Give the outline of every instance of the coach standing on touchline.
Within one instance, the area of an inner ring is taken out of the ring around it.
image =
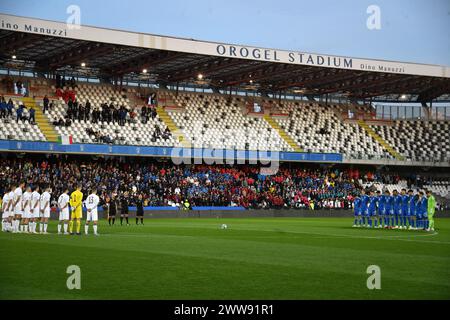
[[[436,204],[435,198],[432,194],[430,190],[427,191],[428,205],[427,212],[429,224],[427,231],[434,231],[434,216]]]

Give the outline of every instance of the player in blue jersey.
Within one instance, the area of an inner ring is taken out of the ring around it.
[[[401,214],[401,198],[397,190],[393,190],[393,208],[394,214],[393,219],[395,219],[395,221],[393,223],[394,228],[397,229],[399,228],[399,218]]]
[[[409,230],[415,230],[416,226],[415,207],[415,195],[413,194],[413,190],[409,189],[411,190],[408,190],[408,209],[407,214],[409,225]]]
[[[385,228],[391,229],[393,225],[394,218],[393,217],[393,198],[390,193],[389,190],[385,190],[385,196],[384,194],[385,200]]]
[[[356,227],[361,226],[361,199],[357,194],[353,201],[354,213],[354,223],[353,227]]]
[[[421,200],[422,198],[420,192],[419,192],[415,200],[415,207],[416,225],[416,230],[420,229],[421,227],[422,222],[421,215],[421,208],[420,210]]]
[[[374,226],[376,229],[377,225],[376,215],[377,213],[377,198],[374,193],[374,191],[370,191],[370,195],[369,200],[367,213],[368,225],[369,228],[372,228],[373,225],[372,225],[374,221]]]
[[[408,203],[409,197],[406,193],[406,189],[402,189],[401,192],[401,215],[400,220],[401,218],[400,224],[400,228],[405,230],[407,229],[407,225],[408,207]]]
[[[426,230],[428,227],[428,200],[424,193],[422,192],[420,192],[421,196],[422,196],[420,204],[421,218],[422,220],[421,229]]]
[[[368,222],[366,222],[367,213],[369,200],[369,196],[367,195],[365,190],[362,190],[361,195],[361,208],[360,206],[362,221],[362,225],[366,227]]]
[[[378,228],[382,228],[383,227],[384,213],[384,196],[380,193],[382,192],[378,190],[376,193],[377,201],[377,208],[378,224]]]

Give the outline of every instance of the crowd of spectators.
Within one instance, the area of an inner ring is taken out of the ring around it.
[[[74,185],[80,181],[86,190],[94,187],[99,188],[103,197],[109,199],[114,192],[120,196],[126,193],[133,195],[141,194],[147,204],[153,206],[180,206],[187,199],[192,206],[242,206],[246,208],[320,208],[348,208],[355,189],[355,183],[347,180],[345,172],[298,168],[293,170],[282,168],[276,175],[268,176],[261,174],[258,167],[241,166],[237,167],[196,165],[188,166],[176,166],[168,162],[122,162],[116,159],[91,161],[83,161],[63,156],[54,156],[37,160],[16,159],[2,160],[2,186],[14,181],[24,180],[30,184],[52,184],[55,196],[59,194],[66,185]]]
[[[0,160],[1,173],[0,178],[1,186],[6,186],[12,182],[25,180],[28,184],[51,184],[55,198],[60,194],[65,186],[72,187],[81,181],[85,193],[92,188],[97,188],[101,197],[107,201],[114,194],[121,198],[127,193],[131,198],[141,196],[147,206],[182,206],[186,200],[193,206],[239,206],[255,209],[263,209],[302,208],[312,210],[323,209],[351,209],[354,197],[358,195],[361,189],[359,181],[352,178],[353,170],[303,165],[281,167],[275,175],[264,175],[259,167],[246,165],[232,166],[185,165],[175,166],[172,162],[140,159],[126,160],[118,158],[106,159],[102,158],[72,157],[63,154],[32,159],[9,158]]]

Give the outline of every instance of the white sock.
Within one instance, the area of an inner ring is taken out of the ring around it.
[[[85,233],[87,236],[88,233],[89,225],[85,225]]]
[[[36,231],[36,222],[34,222],[32,223],[33,233],[37,232]]]
[[[46,222],[44,225],[44,232],[46,233],[47,232],[47,228],[48,224]]]
[[[25,232],[25,225],[23,224],[20,225],[20,230],[23,232]]]
[[[28,229],[29,225],[27,224],[28,225],[24,225],[24,231],[27,232],[28,232]]]
[[[64,225],[64,233],[67,233],[68,228],[68,224],[66,222]]]
[[[97,225],[93,225],[94,234],[97,234]]]
[[[61,224],[58,224],[58,233],[62,233],[61,232],[62,227]]]
[[[39,226],[39,229],[42,234],[43,231],[43,223],[41,222]]]
[[[6,229],[6,224],[3,220],[2,222],[2,231],[5,231]]]

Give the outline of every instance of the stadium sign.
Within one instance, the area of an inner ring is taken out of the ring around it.
[[[364,59],[331,55],[307,53],[303,52],[272,49],[228,44],[146,34],[86,26],[81,26],[77,28],[73,28],[65,23],[10,15],[0,14],[0,29],[57,37],[62,37],[72,39],[146,48],[195,54],[262,61],[277,63],[292,64],[363,71],[404,74],[450,78],[450,67],[435,65],[387,61],[383,60]]]

